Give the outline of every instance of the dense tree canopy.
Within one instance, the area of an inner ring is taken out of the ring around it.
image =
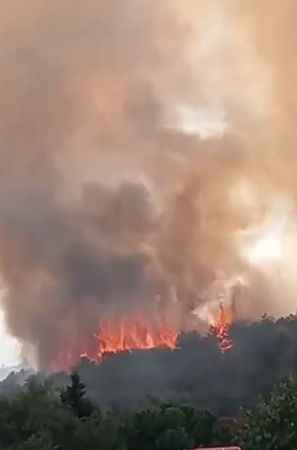
[[[292,378],[283,381],[274,388],[267,398],[260,398],[254,408],[243,413],[241,420],[242,423],[239,432],[239,437],[244,446],[245,450],[295,450],[297,447],[297,380]]]
[[[87,388],[89,397],[104,408],[134,409],[145,405],[148,397],[160,398],[164,401],[171,401],[190,404],[196,407],[210,410],[220,416],[232,416],[238,414],[242,406],[252,407],[260,394],[265,394],[271,391],[272,387],[284,377],[297,373],[297,316],[291,316],[277,320],[267,317],[255,323],[235,323],[232,329],[233,349],[222,356],[219,350],[216,339],[212,336],[201,337],[195,333],[181,336],[178,349],[174,351],[161,349],[120,354],[109,357],[101,364],[97,366],[86,361],[82,362],[79,368],[80,375]],[[53,377],[60,382],[64,377],[60,375]]]
[[[40,383],[36,377],[31,378],[23,388],[9,399],[4,397],[0,397],[0,450],[140,450],[182,450],[204,446],[214,446],[240,443],[245,450],[297,450],[297,378],[289,378],[278,383],[269,395],[260,398],[252,409],[243,410],[240,416],[235,420],[219,418],[207,411],[198,409],[189,405],[155,400],[144,408],[133,411],[102,410],[97,406],[86,403],[92,406],[87,415],[79,413],[82,401],[87,401],[85,389],[77,373],[71,375],[71,384],[61,391],[57,390],[51,382]]]
[[[141,448],[145,450],[181,450],[195,446],[211,444],[218,437],[215,428],[218,419],[208,412],[195,409],[189,406],[155,401],[149,407],[132,412],[103,411],[97,406],[91,405],[85,396],[85,388],[77,373],[72,373],[71,378],[71,384],[60,392],[49,382],[41,383],[34,377],[29,380],[25,387],[9,399],[2,397],[0,401],[0,450],[49,450],[58,449],[63,450],[137,450]],[[88,414],[82,414],[81,411],[85,411],[85,404],[89,405]]]
[[[160,350],[122,354],[107,358],[99,367],[84,360],[78,369],[70,377],[62,373],[49,376],[40,373],[29,377],[24,385],[25,373],[12,374],[1,384],[0,407],[0,450],[99,450],[174,450],[222,444],[241,444],[245,450],[295,450],[297,446],[297,322],[296,315],[276,321],[266,317],[254,324],[236,324],[232,331],[234,349],[223,356],[218,350],[215,339],[211,336],[202,338],[195,335],[187,335],[181,339],[180,348],[175,351]],[[240,407],[246,408],[240,414]]]

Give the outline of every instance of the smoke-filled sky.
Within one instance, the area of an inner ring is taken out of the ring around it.
[[[194,311],[197,320],[204,317],[205,305],[212,301],[211,287],[218,279],[227,284],[240,275],[247,286],[238,308],[242,316],[254,318],[265,312],[280,314],[296,311],[296,257],[297,243],[296,220],[297,172],[295,114],[297,110],[296,84],[297,76],[295,19],[297,8],[295,0],[186,0],[126,0],[42,1],[28,0],[24,5],[12,0],[1,7],[0,138],[0,270],[5,291],[1,302],[9,332],[24,345],[24,354],[45,367],[62,350],[83,346],[98,328],[102,317],[141,310],[154,317],[155,296],[160,297],[176,327],[189,328],[188,311]],[[11,352],[8,346],[2,362],[7,362]]]

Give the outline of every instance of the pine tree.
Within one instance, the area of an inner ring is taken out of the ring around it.
[[[72,409],[73,413],[79,418],[83,417],[88,416],[92,413],[94,408],[89,400],[85,398],[86,393],[86,389],[85,385],[81,381],[78,372],[73,372],[70,376],[71,380],[71,384],[64,389],[61,393],[61,400],[64,405]]]

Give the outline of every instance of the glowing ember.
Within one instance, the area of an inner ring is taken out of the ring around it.
[[[218,339],[219,347],[222,353],[229,351],[233,346],[232,340],[230,336],[230,329],[232,321],[232,316],[231,312],[227,312],[224,308],[223,303],[220,303],[220,313],[218,319],[215,324],[211,326],[211,331],[216,337]]]

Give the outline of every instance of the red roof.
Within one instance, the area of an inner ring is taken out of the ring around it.
[[[214,447],[216,448],[212,447],[214,448],[206,448],[192,449],[195,450],[241,450],[240,447]]]

